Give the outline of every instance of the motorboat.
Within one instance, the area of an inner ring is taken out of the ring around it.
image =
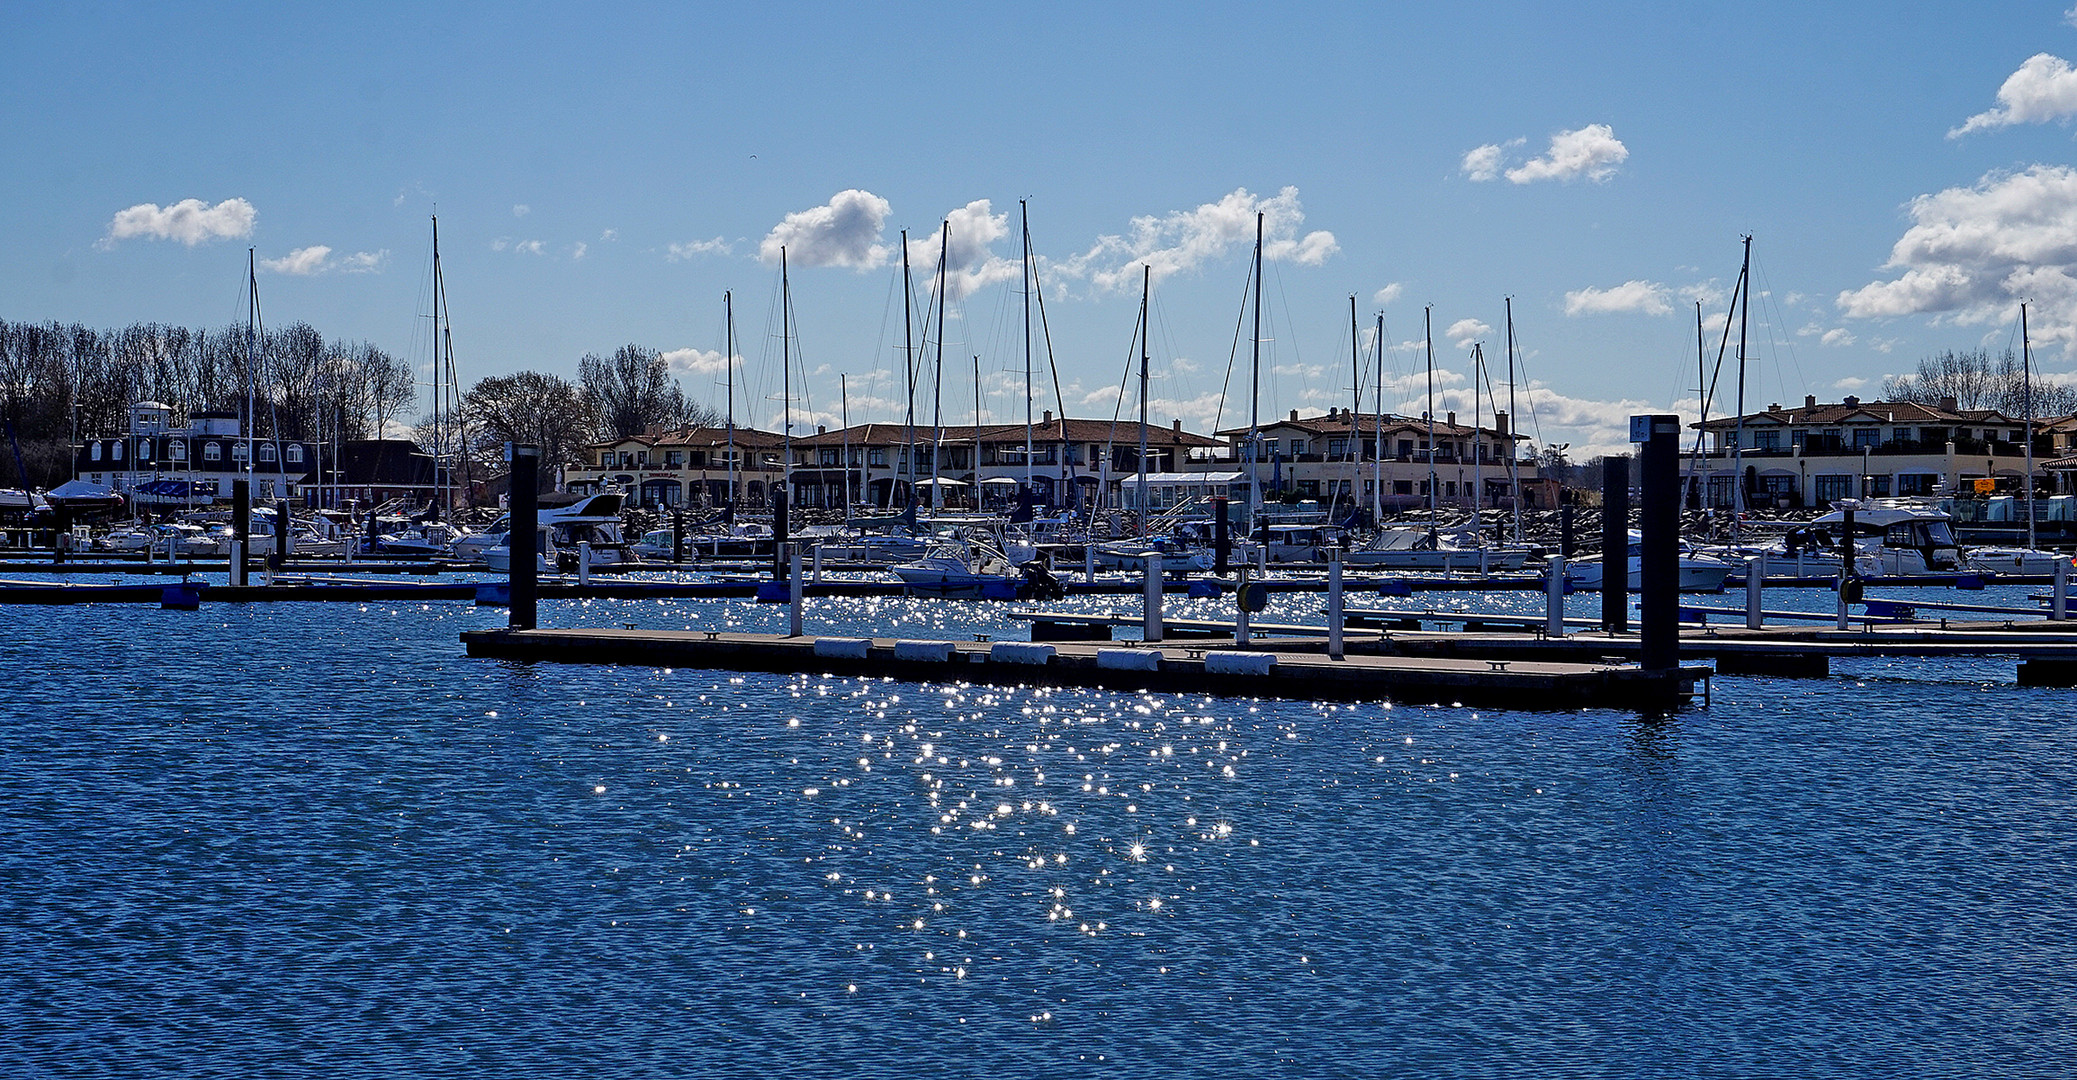
[[[572,499],[544,495],[537,516],[537,566],[543,571],[575,572],[582,558],[587,569],[623,566],[632,561],[623,535],[620,511],[624,495],[618,491],[608,491]],[[510,572],[511,562],[509,523],[505,532],[482,552],[485,566],[494,571]]]
[[[1422,529],[1394,527],[1380,529],[1359,546],[1344,553],[1343,560],[1346,565],[1371,569],[1439,571],[1475,571],[1484,572],[1522,569],[1531,553],[1530,549],[1519,547],[1464,547],[1439,534]]]
[[[1863,576],[1908,576],[1957,572],[1964,568],[1961,550],[1952,530],[1952,517],[1946,512],[1921,503],[1878,501],[1864,504],[1842,499],[1835,509],[1811,521],[1820,550],[1836,544],[1835,538],[1845,527],[1847,509],[1854,511],[1853,531],[1856,571]]]
[[[944,541],[932,546],[924,558],[894,566],[893,571],[911,594],[955,598],[1011,599],[1016,597],[1025,580],[1025,574],[998,549],[975,541]]]
[[[1741,564],[1690,549],[1684,549],[1677,554],[1677,592],[1721,592],[1730,576],[1743,568]],[[1604,556],[1597,555],[1567,561],[1565,567],[1566,577],[1573,587],[1585,591],[1599,591],[1604,587]],[[1629,530],[1627,550],[1627,591],[1640,591],[1642,582],[1642,535],[1636,530]]]

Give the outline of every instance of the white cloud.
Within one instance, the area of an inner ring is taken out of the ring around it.
[[[685,261],[701,255],[716,254],[725,256],[732,253],[732,246],[720,236],[710,240],[668,244],[667,259],[672,262]]]
[[[790,213],[761,240],[759,255],[764,262],[777,264],[782,246],[791,264],[805,266],[836,266],[867,270],[883,265],[893,251],[889,245],[880,242],[884,223],[892,208],[887,200],[862,189],[849,189],[838,193],[822,206]]]
[[[387,263],[389,252],[385,249],[375,252],[358,252],[336,259],[332,258],[333,249],[324,244],[292,250],[289,255],[276,259],[259,260],[259,267],[271,273],[298,276],[313,276],[337,270],[349,274],[379,273]]]
[[[935,268],[940,255],[941,237],[950,235],[944,255],[947,266],[947,292],[952,300],[959,300],[990,284],[1022,278],[1022,261],[1003,258],[990,251],[990,245],[1009,235],[1006,214],[993,214],[990,200],[981,199],[948,213],[943,224],[928,236],[909,240],[909,254],[912,265]],[[934,275],[929,287],[936,288]]]
[[[2065,24],[2077,27],[2077,7],[2073,7],[2070,11],[2063,13],[2063,20]]]
[[[695,375],[710,376],[720,376],[731,366],[719,350],[702,350],[691,348],[681,348],[661,353],[671,369]],[[733,365],[739,371],[743,365],[742,356],[736,356]]]
[[[1652,315],[1665,315],[1672,311],[1667,287],[1659,283],[1635,279],[1607,289],[1592,287],[1566,292],[1564,312],[1569,316],[1634,312]]]
[[[1998,106],[1970,117],[1960,126],[1950,130],[1946,135],[1951,139],[1977,131],[2026,123],[2037,123],[2062,119],[2077,113],[2077,73],[2066,60],[2042,52],[2029,58],[2003,83],[1997,94]]]
[[[207,241],[250,236],[256,219],[256,209],[244,198],[232,198],[211,206],[197,199],[187,199],[163,208],[155,204],[138,204],[116,213],[101,244],[105,248],[120,240],[136,237],[177,241],[191,247]]]
[[[1885,268],[1901,272],[1894,278],[1839,293],[1835,302],[1848,318],[1870,318],[1925,314],[1962,325],[1991,324],[2013,319],[2018,300],[2032,299],[2033,333],[2038,340],[2077,341],[2077,167],[2037,164],[2019,173],[1989,173],[1970,188],[1952,188],[1913,199],[1909,209],[1913,224],[1895,244]]]
[[[588,250],[588,244],[582,241],[578,241],[573,243],[570,256],[573,261],[578,261],[584,258]]]
[[[1460,164],[1460,171],[1474,182],[1485,182],[1497,179],[1504,163],[1504,148],[1499,144],[1485,144],[1465,153]]]
[[[294,250],[286,257],[259,261],[261,268],[274,273],[298,276],[308,276],[321,273],[328,269],[327,261],[332,249],[324,244]]]
[[[526,217],[530,212],[530,206],[523,204],[515,204],[512,208],[513,217]]]
[[[1388,305],[1398,300],[1403,293],[1403,287],[1401,283],[1393,282],[1378,290],[1373,296],[1373,304],[1380,306]]]
[[[1629,155],[1627,147],[1613,135],[1612,126],[1605,124],[1592,124],[1554,135],[1545,154],[1505,173],[1510,182],[1519,185],[1545,180],[1571,181],[1583,177],[1597,182],[1606,180]]]
[[[1860,377],[1845,377],[1834,382],[1833,387],[1844,392],[1851,393],[1862,389],[1870,385],[1870,380]]]
[[[510,252],[539,255],[545,253],[546,243],[541,240],[516,241],[510,238],[500,237],[491,242],[492,250],[498,252]]]
[[[1161,216],[1147,215],[1133,218],[1127,235],[1102,235],[1087,252],[1059,264],[1059,271],[1069,277],[1084,277],[1102,289],[1136,288],[1140,281],[1140,264],[1146,264],[1156,282],[1176,273],[1194,269],[1237,248],[1253,246],[1257,213],[1262,215],[1264,259],[1319,265],[1340,250],[1332,233],[1321,230],[1299,236],[1304,217],[1296,187],[1285,187],[1275,197],[1259,198],[1241,187],[1215,202]]]
[[[613,228],[607,228],[602,231],[600,238],[601,241],[608,242],[616,241],[619,236],[618,230]]]
[[[1475,341],[1490,337],[1494,331],[1492,326],[1473,318],[1464,318],[1452,323],[1443,334],[1459,349],[1467,348]]]
[[[1853,345],[1856,341],[1855,335],[1843,328],[1834,328],[1825,331],[1820,337],[1821,345],[1829,347],[1844,347]]]

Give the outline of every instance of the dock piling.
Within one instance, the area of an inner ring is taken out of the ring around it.
[[[2054,565],[2052,580],[2053,587],[2050,616],[2051,620],[2060,621],[2067,619],[2069,582],[2071,561],[2067,555],[2058,555]]]
[[[1328,584],[1328,628],[1327,649],[1329,658],[1336,661],[1345,659],[1344,636],[1344,598],[1342,552],[1339,548],[1331,548],[1326,551]]]
[[[251,497],[250,480],[239,477],[232,482],[232,545],[229,584],[241,587],[248,584],[247,554],[249,550]]]
[[[1149,642],[1160,642],[1163,635],[1163,592],[1164,576],[1163,555],[1158,551],[1150,551],[1144,555],[1143,584],[1143,640]]]
[[[785,556],[790,572],[788,576],[790,613],[789,617],[790,635],[799,638],[803,633],[803,620],[804,592],[802,580],[802,558],[799,543],[787,543]]]
[[[1746,595],[1746,626],[1750,629],[1762,629],[1764,621],[1763,610],[1764,561],[1765,557],[1762,553],[1754,563],[1749,564],[1745,583]]]
[[[1632,437],[1644,436],[1640,473],[1641,503],[1640,605],[1641,667],[1651,671],[1667,671],[1679,666],[1678,578],[1679,572],[1679,416],[1655,413],[1642,418],[1642,429],[1634,416]]]
[[[1220,577],[1226,576],[1231,570],[1231,544],[1229,514],[1229,499],[1223,495],[1212,498],[1213,514],[1213,538],[1215,557],[1214,574]]]
[[[537,445],[506,443],[506,454],[510,469],[509,515],[511,528],[508,535],[509,563],[509,603],[508,626],[515,630],[531,630],[537,626],[538,571],[538,473],[540,450]]]
[[[1601,537],[1601,629],[1612,635],[1628,633],[1628,574],[1629,462],[1626,457],[1610,456],[1603,459],[1603,511]]]
[[[1546,580],[1546,636],[1556,638],[1563,637],[1565,633],[1565,598],[1566,556],[1560,554],[1550,558],[1548,576]]]

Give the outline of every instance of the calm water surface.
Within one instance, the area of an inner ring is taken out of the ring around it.
[[[2071,691],[2016,689],[2010,661],[1860,661],[1819,682],[1718,678],[1713,703],[1655,722],[1616,712],[1520,713],[466,660],[455,634],[503,622],[502,611],[444,604],[0,608],[0,828],[0,1063],[22,1076],[1319,1076],[2052,1076],[2077,1059],[2077,865]],[[834,603],[813,613],[810,631],[1018,636],[1002,605],[905,601]],[[784,611],[742,602],[543,604],[542,624],[781,628]],[[1270,617],[1304,617],[1320,599],[1285,597]]]

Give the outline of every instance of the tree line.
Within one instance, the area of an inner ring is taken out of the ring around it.
[[[2077,389],[2057,383],[2044,382],[2038,372],[2029,380],[2023,360],[2009,348],[1996,356],[1984,349],[1956,351],[1948,350],[1920,359],[1915,374],[1886,378],[1881,386],[1885,400],[1938,407],[1945,398],[1954,398],[1960,410],[1994,410],[2016,419],[2027,415],[2031,397],[2031,415],[2036,419],[2067,416],[2077,412]]]
[[[0,322],[0,417],[13,443],[0,449],[0,487],[26,486],[46,489],[71,477],[75,443],[128,431],[130,405],[146,399],[167,404],[179,421],[209,410],[245,415],[250,383],[256,438],[351,441],[376,438],[407,423],[423,446],[431,446],[432,417],[418,413],[420,397],[412,365],[369,343],[331,340],[301,321],[254,336],[242,324],[204,330],[146,322],[118,330],[97,330],[80,324]],[[541,445],[545,464],[576,464],[588,443],[721,422],[724,418],[685,395],[660,351],[631,343],[606,356],[587,354],[578,363],[578,379],[531,371],[484,377],[461,395],[458,408],[464,452],[489,466],[501,459],[503,443],[514,441]]]

